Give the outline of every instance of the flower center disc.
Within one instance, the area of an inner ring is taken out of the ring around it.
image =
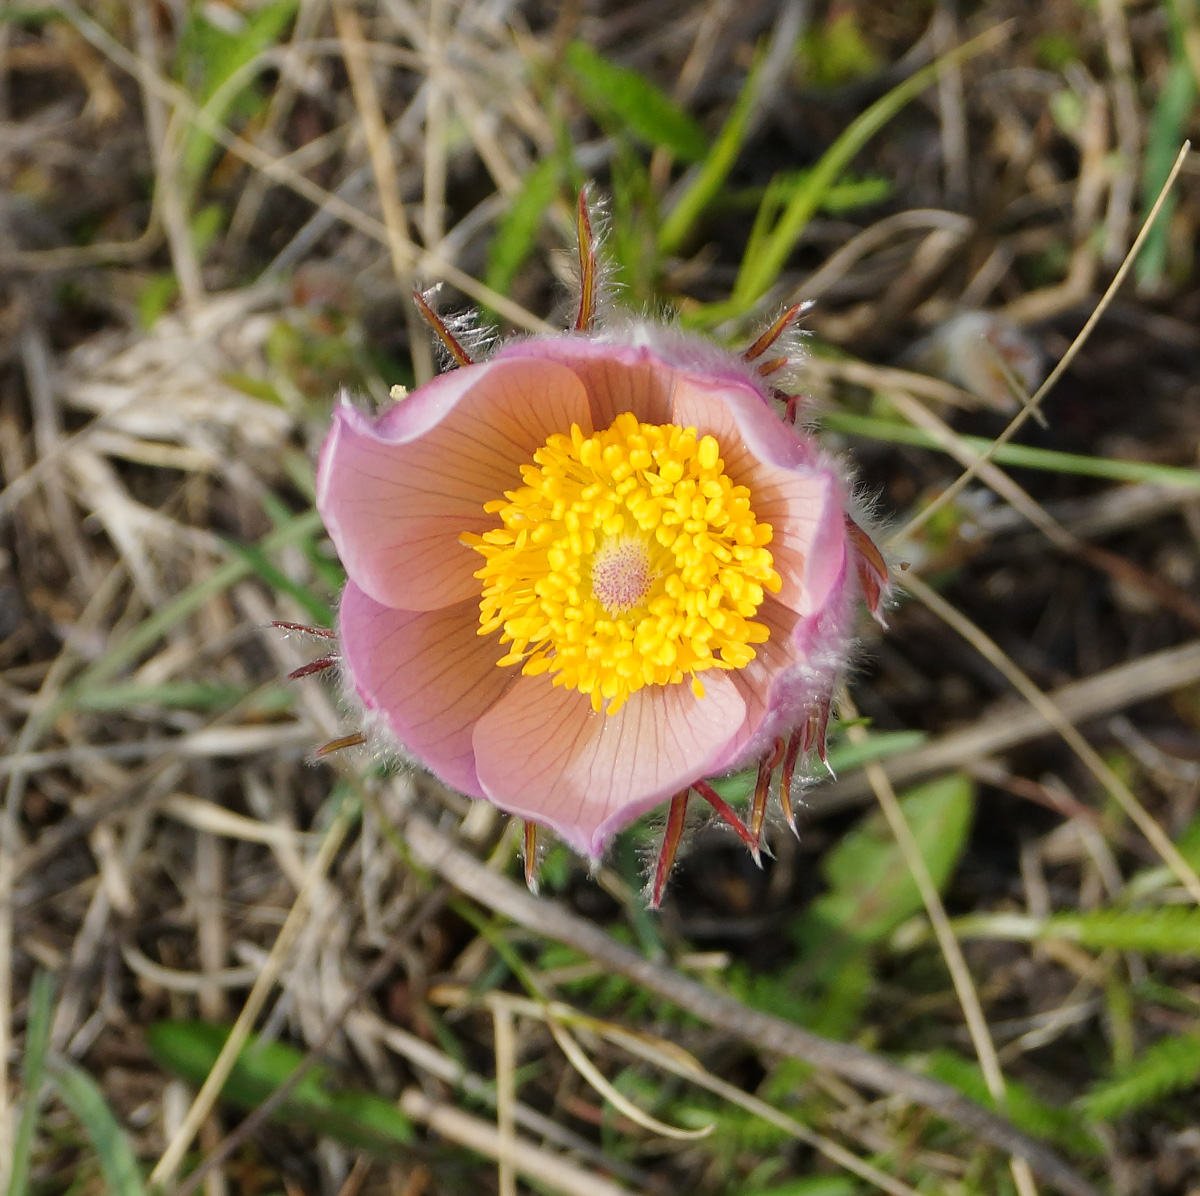
[[[501,631],[500,643],[513,645],[498,666],[521,665],[524,674],[552,673],[553,683],[589,694],[594,709],[615,713],[631,694],[648,685],[677,684],[689,677],[697,696],[704,696],[699,674],[710,668],[740,669],[756,657],[753,645],[768,640],[768,628],[752,621],[768,590],[776,593],[782,585],[769,550],[772,526],[754,519],[750,491],[727,477],[716,438],[674,425],[645,425],[626,412],[604,431],[586,438],[578,426],[550,437],[521,471],[524,486],[484,505],[502,526],[481,536],[467,533],[461,537],[486,559],[476,576],[482,583],[479,635]]]
[[[638,539],[624,539],[601,544],[593,555],[590,573],[592,593],[610,615],[617,615],[627,613],[642,604],[649,594],[653,577],[647,545]]]

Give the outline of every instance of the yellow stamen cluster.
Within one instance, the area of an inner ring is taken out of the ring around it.
[[[643,686],[679,683],[690,677],[694,692],[704,696],[699,674],[710,668],[740,669],[756,657],[753,645],[768,640],[768,628],[752,621],[767,591],[778,592],[781,582],[768,549],[772,526],[755,520],[749,490],[727,477],[715,437],[673,425],[648,425],[625,412],[606,430],[586,438],[578,426],[550,437],[521,471],[524,486],[484,505],[503,525],[482,535],[464,534],[463,539],[484,556],[486,564],[474,575],[483,583],[479,635],[503,631],[499,642],[513,645],[498,665],[522,664],[524,674],[553,673],[553,683],[589,694],[593,708],[611,714]]]

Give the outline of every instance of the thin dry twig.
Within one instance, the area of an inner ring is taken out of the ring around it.
[[[612,1023],[583,1015],[560,1002],[539,1001],[493,991],[486,996],[485,1003],[492,1009],[502,1008],[544,1021],[550,1026],[576,1026],[590,1031],[653,1065],[687,1080],[750,1112],[817,1150],[831,1161],[894,1196],[915,1196],[914,1189],[854,1155],[829,1137],[815,1132],[767,1103],[720,1079],[703,1068],[695,1058],[674,1044],[649,1035],[632,1032]],[[471,993],[446,987],[441,990],[442,997],[460,1006],[471,1001]]]
[[[564,1157],[551,1153],[527,1138],[517,1138],[514,1150],[514,1169],[532,1180],[566,1196],[630,1196],[630,1190],[590,1171],[585,1171]],[[400,1097],[400,1109],[406,1114],[446,1138],[489,1158],[500,1160],[503,1148],[498,1130],[494,1126],[451,1105],[435,1101],[416,1088],[408,1088]]]
[[[961,635],[1004,675],[1023,697],[1062,737],[1096,779],[1127,814],[1195,901],[1200,902],[1200,878],[1167,835],[1132,792],[1057,708],[989,637],[919,578],[910,576],[906,585],[919,600]]]
[[[385,225],[290,168],[255,145],[234,134],[199,108],[183,90],[157,75],[149,74],[144,64],[121,45],[70,0],[54,0],[54,5],[96,47],[136,78],[144,78],[155,93],[170,101],[185,118],[242,160],[265,175],[289,187],[321,209],[325,210],[385,246],[390,244],[389,233]],[[505,296],[480,283],[462,269],[430,252],[421,253],[415,267],[420,273],[449,282],[479,303],[492,309],[519,327],[541,333],[552,331],[551,326]],[[5,261],[18,267],[22,261],[20,254],[12,254]]]
[[[262,969],[219,1055],[178,1130],[154,1167],[149,1178],[151,1184],[164,1183],[173,1178],[197,1132],[209,1115],[250,1033],[256,1019],[280,974],[309,914],[309,904],[355,818],[349,804],[345,802],[331,823],[309,868],[304,885],[297,897]]]
[[[952,731],[914,749],[889,756],[885,766],[894,785],[961,768],[1055,731],[1060,721],[1077,725],[1163,694],[1174,692],[1200,681],[1200,639],[1182,645],[1154,653],[1069,684],[1045,696],[1056,713],[1052,720],[1043,710],[1023,702],[1017,707],[1010,700],[986,710],[975,723],[960,730]],[[848,774],[806,795],[807,807],[815,813],[837,809],[862,800],[871,791],[863,773]]]
[[[951,926],[939,893],[914,835],[884,768],[880,763],[872,761],[865,765],[864,770],[920,895],[951,977],[989,1093],[999,1109],[1007,1106],[1007,1090],[999,1059],[975,985]],[[1010,1168],[1019,1196],[1034,1196],[1036,1189],[1027,1158],[1013,1154],[1010,1158]],[[855,743],[864,744],[868,738],[865,727],[856,724],[848,729],[848,738]],[[846,720],[857,720],[857,712],[848,697],[844,703]]]
[[[1049,1148],[1025,1135],[1005,1119],[977,1105],[946,1084],[910,1072],[873,1053],[852,1045],[831,1041],[744,1004],[645,958],[557,903],[533,895],[500,876],[455,845],[420,814],[410,813],[401,829],[415,858],[462,892],[530,930],[573,947],[634,982],[726,1032],[761,1049],[803,1060],[876,1091],[899,1095],[919,1103],[981,1137],[1007,1153],[1025,1157],[1036,1175],[1073,1196],[1099,1196],[1097,1190]]]
[[[1049,375],[1022,409],[992,442],[981,460],[989,463],[999,450],[1039,408],[1042,401],[1070,366],[1089,338],[1123,283],[1175,183],[1191,149],[1191,142],[1185,142],[1176,159],[1171,171],[1130,250],[1083,327]],[[908,539],[938,511],[954,500],[980,470],[978,465],[966,470],[932,502],[915,514],[891,537],[894,544]]]

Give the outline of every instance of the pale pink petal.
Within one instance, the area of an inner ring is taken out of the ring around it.
[[[770,637],[765,643],[754,645],[757,657],[743,668],[731,672],[730,676],[746,703],[745,738],[756,732],[771,708],[772,687],[778,677],[798,663],[797,647],[793,640],[799,625],[804,622],[797,613],[768,595],[754,617],[769,629]]]
[[[684,376],[676,387],[673,421],[682,426],[695,426],[699,434],[711,434],[717,439],[728,475],[737,484],[748,486],[755,518],[772,526],[774,537],[769,547],[783,584],[777,599],[803,616],[820,611],[844,570],[846,547],[842,485],[834,473],[770,410],[764,399],[745,383],[706,388],[702,379]]]
[[[611,835],[640,815],[712,772],[712,763],[738,733],[744,719],[746,704],[726,674],[710,669],[703,674],[706,697],[696,698],[687,682],[638,690],[614,716],[593,712],[587,695],[552,686],[549,676],[524,677],[476,723],[473,739],[480,783],[486,796],[503,810],[547,825],[579,852],[597,859]]]
[[[586,392],[578,377],[563,364],[528,358],[461,368],[433,382],[399,403],[376,424],[349,406],[339,408],[321,456],[317,481],[317,506],[351,580],[380,603],[409,610],[432,610],[479,594],[479,583],[472,575],[481,565],[477,554],[458,540],[462,532],[480,533],[496,526],[496,518],[483,513],[483,504],[520,485],[520,469],[553,432],[568,432],[574,422],[590,435],[592,427]]]
[[[845,666],[853,629],[854,609],[844,572],[831,599],[818,613],[804,617],[769,596],[760,607],[755,618],[770,629],[770,639],[756,646],[756,660],[729,674],[745,701],[747,714],[739,734],[714,763],[715,773],[741,768],[768,754],[777,737],[787,737],[805,718],[818,698],[828,695]]]
[[[770,405],[768,399],[747,380],[728,374],[713,376],[685,372],[679,375],[674,392],[671,421],[681,426],[694,426],[715,436],[721,444],[727,469],[732,473],[750,462],[763,462],[789,469],[819,464],[814,442],[783,422]]]
[[[847,551],[842,495],[836,479],[830,474],[786,471],[771,465],[759,464],[744,472],[739,481],[749,487],[756,519],[770,524],[775,535],[769,546],[783,585],[776,598],[802,615],[809,616],[822,609],[844,573]]]
[[[609,427],[618,414],[631,411],[641,422],[658,425],[669,422],[671,394],[677,374],[652,351],[644,347],[565,337],[519,342],[497,353],[495,361],[536,358],[556,361],[569,367],[579,376],[588,392],[594,426],[598,431]]]
[[[478,637],[478,603],[472,600],[428,612],[403,611],[380,605],[351,582],[346,585],[338,618],[344,663],[364,703],[382,716],[402,748],[449,786],[474,797],[484,797],[476,773],[472,734],[477,719],[501,698],[514,679],[514,669],[495,667],[505,650],[493,637]]]

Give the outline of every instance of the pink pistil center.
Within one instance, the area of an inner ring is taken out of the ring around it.
[[[623,538],[611,541],[598,547],[594,555],[591,568],[591,582],[593,595],[610,615],[618,615],[626,613],[641,605],[649,595],[654,577],[646,545],[634,539]]]

